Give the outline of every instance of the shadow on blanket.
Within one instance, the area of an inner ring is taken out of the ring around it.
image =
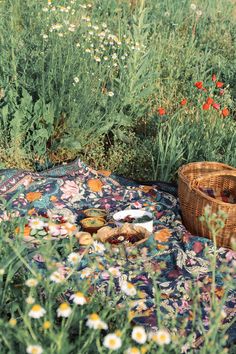
[[[209,262],[205,254],[206,247],[209,253],[213,253],[213,247],[210,240],[190,235],[182,225],[178,203],[176,186],[159,182],[152,182],[144,186],[132,181],[110,174],[105,171],[94,171],[79,160],[70,164],[57,167],[41,173],[31,173],[26,171],[12,170],[1,170],[0,175],[0,194],[10,202],[10,208],[21,215],[63,215],[69,220],[74,222],[80,209],[95,207],[108,209],[111,215],[115,211],[127,208],[144,208],[154,214],[154,235],[140,249],[142,270],[139,275],[134,275],[132,271],[135,261],[127,256],[128,262],[120,269],[128,280],[135,284],[137,288],[146,294],[145,309],[133,318],[136,323],[153,327],[157,326],[153,296],[153,284],[146,271],[149,267],[159,273],[157,285],[161,295],[161,305],[160,310],[171,317],[176,316],[180,319],[186,319],[186,325],[184,330],[186,334],[192,331],[193,317],[191,311],[192,299],[187,295],[195,283],[200,289],[201,298],[199,304],[201,310],[204,327],[207,331],[209,323],[209,294],[211,286],[211,273],[209,269]],[[230,289],[225,303],[224,310],[227,315],[222,324],[230,323],[235,315],[236,300],[235,295],[235,289]],[[217,258],[217,269],[222,263],[232,268],[236,258],[236,253],[220,247]],[[218,272],[216,278],[216,298],[221,299],[224,293],[224,276],[223,272]],[[93,272],[93,279],[100,279],[100,285],[102,289],[107,280],[102,277],[101,271],[98,269]],[[78,268],[78,275],[83,269],[91,266],[92,259],[88,256]],[[230,327],[230,341],[236,341],[236,328]],[[196,343],[201,341],[201,330],[194,329],[196,336]],[[5,211],[2,209],[0,217],[5,218]],[[105,258],[101,260],[105,269],[106,263]],[[120,283],[118,280],[117,285],[117,291],[119,291]],[[41,261],[37,266],[42,267]]]

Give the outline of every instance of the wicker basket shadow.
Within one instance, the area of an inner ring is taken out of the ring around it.
[[[224,164],[212,162],[201,162],[199,163],[192,163],[182,166],[179,170],[178,190],[180,205],[182,213],[183,222],[188,231],[195,235],[206,237],[211,239],[211,234],[206,225],[199,220],[199,217],[203,215],[205,207],[209,205],[213,213],[217,213],[220,209],[228,215],[222,232],[217,236],[217,246],[229,247],[230,249],[232,239],[236,239],[236,203],[230,203],[214,198],[202,190],[209,189],[224,191],[227,190],[234,198],[236,201],[236,169],[230,166]]]

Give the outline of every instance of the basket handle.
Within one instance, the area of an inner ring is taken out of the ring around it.
[[[215,172],[207,173],[209,174],[204,174],[204,176],[198,177],[190,181],[189,185],[191,189],[198,188],[201,182],[202,181],[210,177],[225,176],[232,176],[236,178],[236,169],[232,170],[224,170]]]

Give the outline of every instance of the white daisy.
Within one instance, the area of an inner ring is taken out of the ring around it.
[[[30,279],[26,280],[25,284],[29,287],[36,287],[38,283],[38,280],[34,278],[28,278]]]
[[[96,313],[92,313],[94,314],[88,315],[88,318],[86,324],[89,328],[96,329],[105,329],[105,331],[108,327],[107,324],[103,321],[101,319]]]
[[[122,346],[122,342],[121,338],[114,333],[109,333],[111,334],[106,335],[103,342],[103,346],[111,350],[117,350]]]
[[[62,283],[65,279],[63,275],[60,272],[56,271],[55,271],[50,275],[49,279],[54,282],[57,283]]]
[[[73,265],[75,265],[79,263],[81,259],[80,255],[78,254],[80,253],[73,252],[69,254],[67,258],[70,264],[71,263]]]
[[[85,268],[81,271],[80,275],[82,279],[87,278],[92,274],[93,270],[91,268],[87,267]]]
[[[39,345],[28,345],[26,349],[26,352],[29,354],[42,354],[43,352],[43,348]]]
[[[96,253],[98,253],[103,254],[106,249],[104,245],[100,242],[96,241],[94,241],[93,244],[93,248]]]
[[[132,332],[131,336],[133,340],[140,344],[144,344],[145,343],[147,339],[147,335],[145,331],[144,327],[140,326],[135,326],[132,331]]]
[[[80,81],[78,77],[74,77],[74,82],[77,83]]]
[[[45,225],[44,221],[43,221],[39,219],[35,218],[36,219],[29,219],[29,225],[31,228],[31,229],[35,230],[39,230],[43,229],[43,228]]]
[[[110,97],[113,97],[114,95],[115,94],[111,91],[110,91],[106,94]]]
[[[29,316],[36,319],[43,317],[46,312],[46,311],[43,307],[38,304],[35,304],[31,309],[29,312]]]
[[[118,268],[114,267],[110,267],[108,270],[114,278],[117,278],[121,276],[121,273]]]
[[[77,292],[75,293],[70,296],[70,300],[73,300],[74,303],[78,305],[83,305],[87,303],[87,301],[83,293],[81,292]]]
[[[194,11],[198,8],[197,7],[196,4],[192,3],[190,5],[190,9]]]
[[[25,300],[27,304],[32,305],[34,302],[35,304],[35,298],[31,297],[33,296],[28,296]]]
[[[4,275],[5,271],[5,269],[4,268],[0,268],[0,276]]]
[[[159,345],[169,344],[171,341],[171,337],[169,333],[166,329],[162,329],[155,332],[153,333],[151,337],[151,339]]]
[[[62,303],[57,310],[57,315],[58,317],[62,317],[66,318],[69,317],[72,311],[72,310],[69,304],[65,303]]]
[[[132,283],[125,281],[123,281],[121,285],[121,289],[126,295],[131,296],[135,296],[137,292],[135,287]]]

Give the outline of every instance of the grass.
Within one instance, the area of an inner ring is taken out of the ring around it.
[[[173,180],[179,166],[189,161],[208,160],[223,161],[236,166],[235,155],[236,138],[235,129],[235,79],[234,75],[235,57],[233,4],[229,1],[197,1],[195,11],[188,0],[178,1],[127,0],[95,1],[89,6],[80,1],[57,1],[48,4],[44,1],[15,1],[5,0],[0,2],[1,10],[1,36],[0,77],[1,97],[0,104],[1,140],[0,155],[2,166],[35,169],[39,170],[80,156],[95,167],[111,169],[121,174],[141,179],[156,179]],[[220,105],[220,109],[201,110],[204,102],[211,95]],[[213,72],[223,84],[223,96],[211,80]],[[193,84],[202,80],[208,91],[198,90]],[[223,108],[229,108],[230,115],[224,118],[221,113]],[[163,117],[159,113],[160,106],[167,112]],[[188,103],[184,106],[179,103],[186,98]]]

